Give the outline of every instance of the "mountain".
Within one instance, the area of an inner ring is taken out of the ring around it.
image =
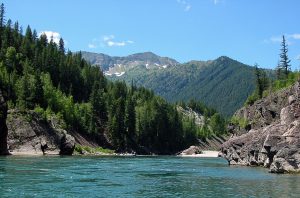
[[[159,67],[165,68],[174,66],[178,64],[179,64],[176,60],[166,57],[161,57],[151,52],[147,52],[134,54],[124,57],[111,57],[107,55],[99,53],[81,52],[83,57],[84,58],[89,61],[92,65],[98,65],[100,66],[102,70],[106,72],[106,75],[110,75],[123,72],[128,69],[138,66],[144,66],[147,68],[161,68]]]
[[[248,96],[252,93],[255,88],[255,83],[254,68],[244,64],[225,56],[221,56],[215,60],[205,61],[192,61],[182,64],[169,58],[163,58],[164,62],[160,62],[160,66],[168,62],[171,64],[167,67],[148,67],[146,58],[142,59],[145,60],[139,64],[128,64],[124,67],[120,66],[114,66],[107,70],[107,63],[99,57],[105,57],[109,60],[109,56],[101,54],[101,55],[84,52],[82,54],[84,58],[94,64],[96,59],[108,78],[114,80],[123,80],[128,83],[134,82],[138,86],[142,86],[154,90],[154,92],[171,102],[186,101],[193,99],[200,100],[207,105],[212,107],[226,116],[230,116],[239,108],[243,105]],[[141,57],[136,54],[122,58],[118,57],[118,60],[122,60],[127,63],[133,63],[140,60],[134,58]],[[145,53],[141,53],[142,57],[147,57]],[[155,57],[159,57],[151,53]],[[147,62],[156,63],[152,61]]]

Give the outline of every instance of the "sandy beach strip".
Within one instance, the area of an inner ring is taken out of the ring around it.
[[[185,155],[180,155],[178,156],[185,157],[215,157],[213,158],[219,157],[219,151],[213,151],[205,150],[207,151],[202,151],[202,152],[201,154]]]

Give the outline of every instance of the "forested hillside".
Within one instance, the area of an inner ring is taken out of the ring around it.
[[[110,82],[103,74],[99,67],[92,66],[83,59],[81,53],[72,53],[64,48],[64,40],[60,39],[58,44],[44,34],[39,37],[36,31],[27,26],[24,33],[18,22],[14,23],[10,20],[5,20],[5,11],[2,3],[0,21],[0,88],[5,97],[10,109],[16,108],[24,111],[33,110],[46,118],[50,115],[54,115],[66,123],[65,130],[74,130],[86,136],[92,137],[101,145],[106,145],[120,152],[126,152],[137,151],[141,153],[151,153],[166,154],[175,152],[197,142],[198,138],[208,137],[212,134],[221,134],[225,132],[223,118],[215,111],[211,110],[196,102],[192,102],[190,107],[202,112],[205,116],[206,122],[203,126],[196,125],[193,118],[185,116],[177,110],[177,106],[168,103],[160,97],[156,96],[153,92],[141,87],[139,88],[134,85],[128,86],[123,82]]]
[[[143,56],[143,62],[134,62],[131,56],[123,57],[122,60],[126,60],[115,65],[111,64],[109,68],[105,66],[108,64],[107,59],[116,60],[108,55],[90,53],[85,52],[83,57],[92,63],[97,64],[102,68],[109,79],[116,80],[124,80],[129,84],[133,81],[136,86],[143,86],[150,89],[170,102],[187,101],[193,99],[202,101],[205,104],[216,109],[225,116],[231,116],[236,110],[242,106],[247,98],[255,89],[255,71],[253,67],[243,64],[228,57],[223,56],[211,61],[192,61],[182,64],[163,65],[154,58],[148,59],[148,56]],[[126,57],[131,57],[130,61]],[[151,64],[157,66],[150,67]]]
[[[233,114],[237,109],[243,105],[246,99],[253,91],[255,87],[254,78],[254,68],[242,64],[227,57],[221,57],[213,61],[203,62],[194,61],[162,70],[163,69],[152,70],[150,71],[143,67],[134,68],[127,72],[122,77],[117,77],[113,76],[114,79],[123,79],[127,81],[133,80],[137,85],[146,87],[154,90],[154,92],[172,102],[181,101],[181,100],[186,101],[193,99],[202,101],[207,105],[215,108],[224,115],[229,116]]]

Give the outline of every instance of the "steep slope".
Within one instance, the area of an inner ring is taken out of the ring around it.
[[[207,105],[212,107],[226,116],[231,116],[236,110],[242,106],[247,98],[253,91],[255,87],[254,82],[254,68],[224,56],[212,61],[191,61],[185,64],[181,64],[174,60],[169,58],[163,58],[149,52],[131,55],[126,57],[112,57],[102,54],[82,52],[83,57],[91,63],[100,65],[106,76],[113,80],[123,80],[128,83],[134,82],[137,86],[142,86],[154,90],[154,92],[171,102],[183,101],[187,101],[191,99],[201,100]]]
[[[111,76],[110,78],[114,80],[124,80],[130,84],[132,80],[137,85],[152,89],[156,93],[165,98],[169,101],[174,102],[182,100],[187,101],[191,99],[199,100],[212,107],[226,116],[231,116],[237,109],[241,107],[246,99],[253,91],[255,87],[254,82],[254,73],[253,68],[231,59],[227,57],[221,57],[213,61],[192,61],[188,63],[164,69],[160,69],[160,68],[149,70],[141,66],[130,69],[122,76]]]
[[[298,81],[294,86],[287,88],[255,102],[253,105],[245,107],[235,113],[235,119],[243,122],[232,123],[229,128],[234,135],[226,142],[222,146],[222,152],[225,158],[228,160],[229,164],[249,165],[254,166],[263,166],[270,169],[270,172],[280,173],[289,172],[300,172],[300,102],[299,98],[300,94],[300,84]],[[246,124],[240,124],[244,122]]]
[[[220,150],[222,144],[228,139],[228,135],[225,131],[225,124],[224,120],[220,120],[216,121],[219,123],[223,122],[224,129],[223,133],[219,131],[215,128],[213,123],[214,121],[212,120],[214,116],[210,116],[204,115],[206,113],[201,113],[198,111],[189,107],[188,106],[184,108],[180,106],[177,106],[177,111],[179,112],[186,117],[187,117],[194,121],[195,124],[201,128],[203,133],[206,133],[202,130],[206,129],[212,132],[208,132],[209,135],[205,137],[199,138],[197,138],[197,142],[195,143],[196,147],[197,148],[203,150],[216,150],[216,151]]]

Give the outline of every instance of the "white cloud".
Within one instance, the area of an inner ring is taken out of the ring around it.
[[[51,38],[52,38],[55,43],[58,44],[59,44],[59,39],[60,41],[61,36],[58,32],[50,31],[42,31],[38,33],[38,35],[39,37],[44,34],[46,35],[49,42],[50,42]],[[65,41],[64,41],[65,43],[67,42]]]
[[[88,48],[93,49],[93,48],[97,48],[97,46],[93,44],[88,44]]]
[[[272,36],[270,39],[271,42],[274,43],[281,43],[282,41],[282,37],[280,36]]]
[[[192,7],[190,3],[184,0],[177,0],[177,4],[178,3],[184,7],[184,11],[186,11],[187,12],[188,10],[189,12]]]
[[[189,11],[191,9],[191,5],[186,5],[185,9],[183,10],[185,11]]]
[[[106,42],[108,43],[106,43],[109,47],[116,46],[125,46],[126,44],[126,42],[122,41],[124,42],[120,42],[110,41],[110,40]]]
[[[131,40],[121,41],[116,41],[114,35],[105,35],[104,37],[103,35],[101,39],[98,39],[94,38],[91,43],[88,44],[88,46],[90,49],[94,49],[100,47],[122,47],[127,45],[132,44],[135,42]]]
[[[288,45],[292,45],[293,44],[293,40],[299,40],[300,38],[300,34],[296,33],[294,34],[284,34],[285,36],[286,42]],[[268,39],[265,39],[264,42],[267,43],[281,43],[282,41],[282,35],[277,35],[279,36],[272,36]]]
[[[300,60],[300,54],[296,56],[296,60]]]
[[[297,40],[300,39],[300,34],[298,33],[294,33],[296,34],[288,34],[287,37],[290,38]]]
[[[214,5],[217,5],[222,3],[223,5],[225,2],[225,0],[209,0],[212,1]]]
[[[116,37],[113,35],[109,35],[107,36],[103,36],[103,41],[108,41],[114,39]]]
[[[129,44],[133,44],[134,42],[130,40],[124,41],[115,41],[115,36],[113,35],[109,35],[107,36],[103,36],[103,41],[106,46],[111,47],[121,47],[125,46]]]

